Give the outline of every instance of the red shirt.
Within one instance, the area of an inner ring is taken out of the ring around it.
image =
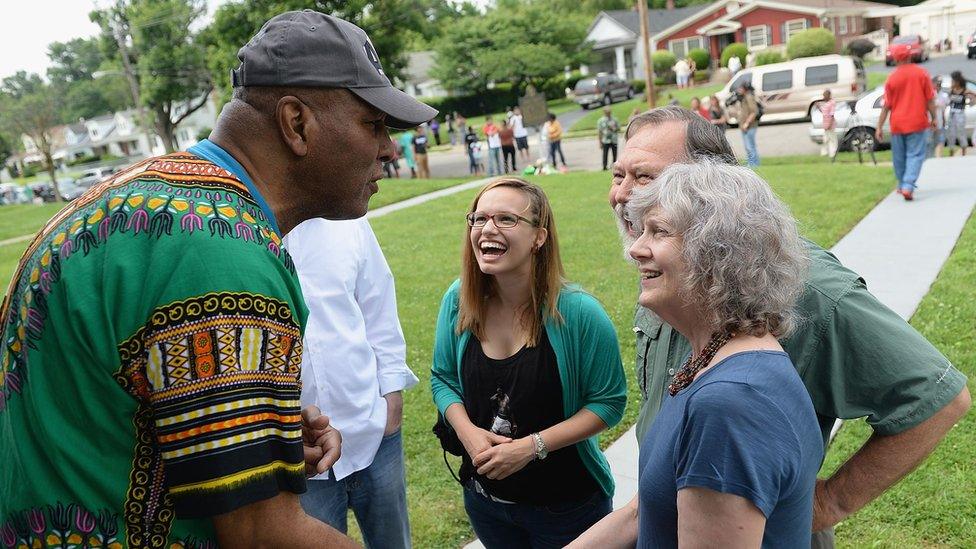
[[[890,110],[890,126],[892,134],[907,134],[926,130],[930,125],[928,110],[928,102],[934,98],[934,90],[929,73],[923,68],[915,64],[902,64],[889,76],[885,84],[885,91],[884,98],[885,104]]]

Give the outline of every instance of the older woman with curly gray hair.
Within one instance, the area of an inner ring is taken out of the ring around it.
[[[661,409],[642,442],[639,464],[639,493],[628,506],[607,516],[576,541],[572,547],[606,546],[675,547],[680,546],[809,547],[816,475],[823,457],[823,443],[812,402],[791,361],[777,341],[799,326],[793,307],[803,289],[807,259],[792,216],[759,175],[741,166],[702,161],[668,167],[653,184],[635,188],[627,212],[639,236],[628,249],[641,274],[640,304],[652,310],[690,341],[693,351],[674,378]]]

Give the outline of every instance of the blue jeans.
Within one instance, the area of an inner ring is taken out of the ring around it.
[[[489,148],[488,161],[488,175],[501,175],[502,171],[501,148]]]
[[[464,491],[464,505],[475,533],[487,549],[552,548],[562,548],[576,538],[591,526],[612,511],[612,500],[600,491],[585,500],[546,506],[537,506],[517,503],[511,504],[494,502],[466,487]]]
[[[891,134],[891,145],[895,175],[900,189],[914,191],[921,168],[926,156],[926,149],[929,131],[925,130],[907,134]]]
[[[402,433],[398,431],[383,438],[371,465],[338,481],[334,479],[308,481],[308,491],[301,495],[301,503],[306,513],[330,525],[343,533],[347,533],[347,509],[352,509],[363,535],[366,547],[372,549],[395,549],[411,547],[405,487],[405,476]]]
[[[748,129],[742,131],[743,142],[747,157],[747,165],[751,167],[757,167],[760,163],[760,159],[756,143],[756,137],[757,127],[753,126]]]

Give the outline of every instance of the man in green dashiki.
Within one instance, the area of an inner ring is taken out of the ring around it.
[[[303,324],[307,314],[292,261],[281,245],[282,235],[311,217],[349,218],[363,215],[393,148],[386,126],[408,128],[435,117],[437,112],[392,88],[365,33],[350,23],[308,10],[277,15],[240,52],[233,99],[224,109],[210,138],[184,152],[148,159],[99,184],[55,216],[31,242],[7,290],[0,311],[0,448],[0,543],[4,547],[89,547],[352,546],[352,541],[302,512],[297,494],[305,491],[306,460],[320,460],[324,449],[303,447],[303,418],[299,403]],[[324,431],[324,417],[307,422],[306,443],[335,449],[337,435]]]

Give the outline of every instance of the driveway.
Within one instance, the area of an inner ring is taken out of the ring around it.
[[[936,57],[932,57],[919,65],[925,68],[932,76],[939,75],[947,75],[956,70],[962,71],[964,75],[971,79],[976,79],[976,60],[967,59],[966,54],[954,54]],[[889,67],[882,63],[866,67],[867,72],[889,73],[894,70],[894,66]]]

